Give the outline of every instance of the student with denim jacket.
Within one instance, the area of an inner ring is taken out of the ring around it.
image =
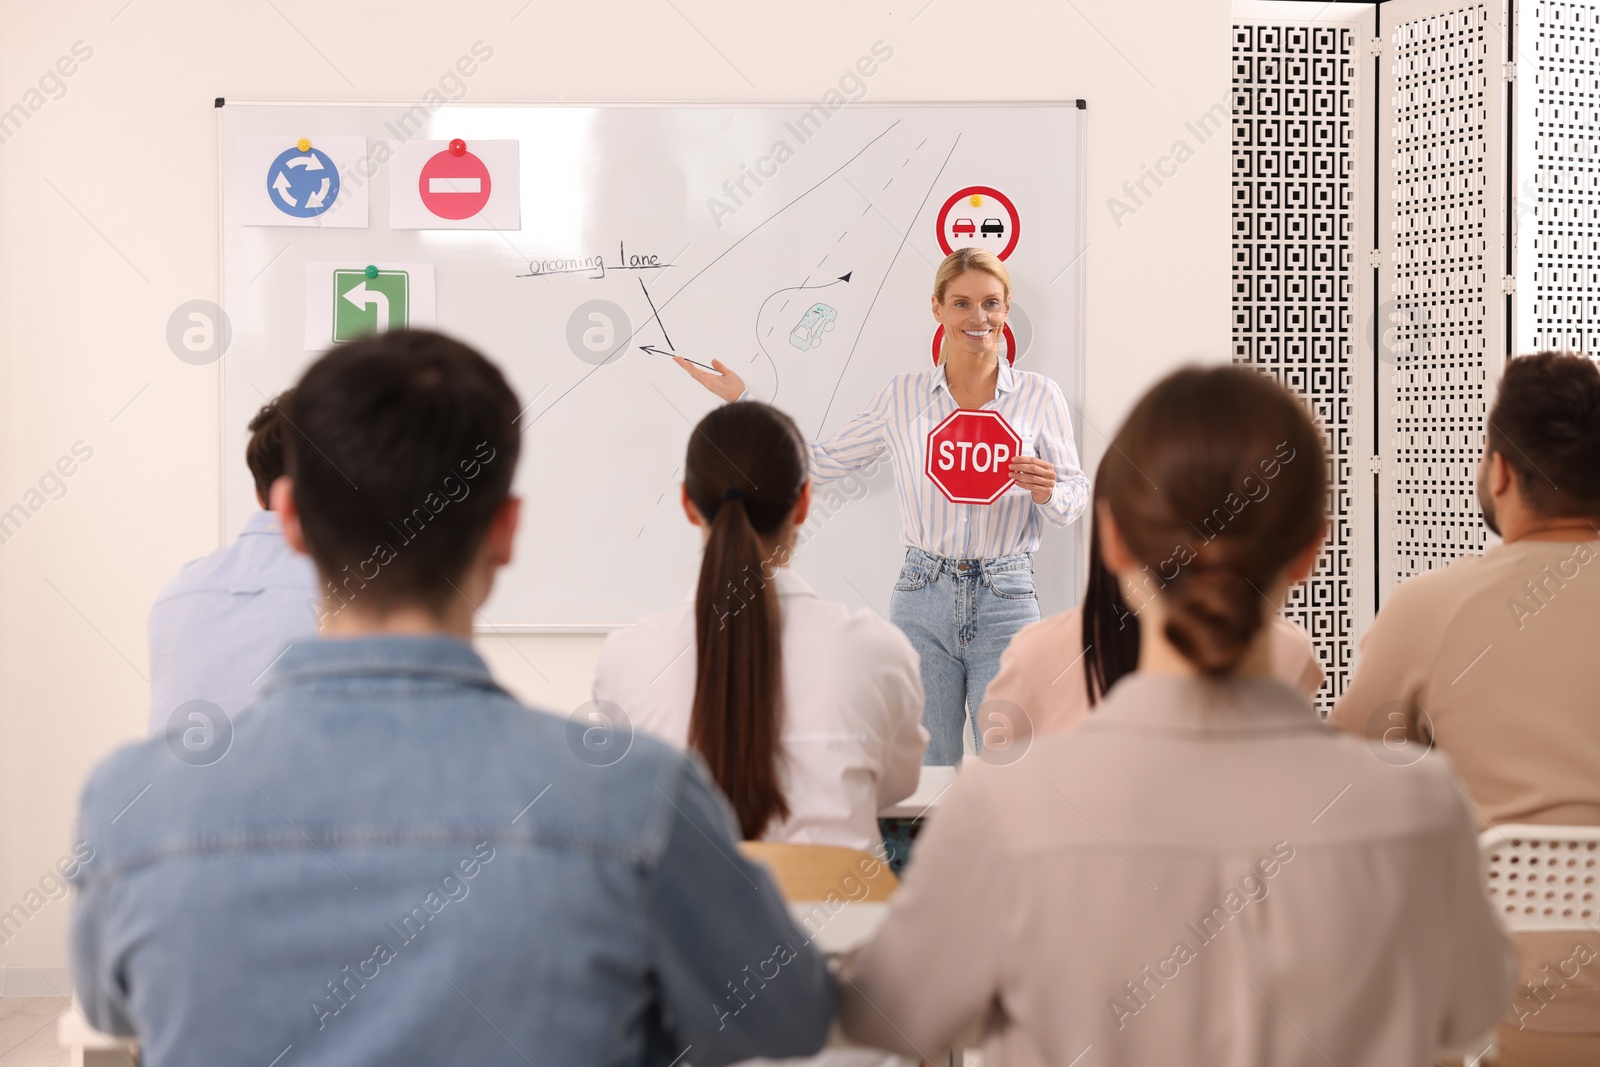
[[[498,370],[470,348],[434,333],[395,332],[337,348],[309,368],[291,403],[288,472],[271,494],[289,543],[313,557],[331,603],[322,637],[289,649],[250,709],[180,742],[176,734],[125,747],[96,768],[83,794],[80,832],[94,856],[74,877],[73,980],[88,1021],[104,1031],[137,1036],[146,1065],[540,1064],[722,1064],[754,1056],[789,1057],[814,1053],[825,1040],[836,992],[822,959],[795,929],[768,874],[739,855],[734,819],[698,760],[641,735],[609,766],[598,766],[562,719],[522,706],[496,684],[470,644],[472,617],[510,556],[521,502],[508,494],[518,456],[517,401]]]

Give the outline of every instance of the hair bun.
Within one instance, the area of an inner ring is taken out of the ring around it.
[[[1200,565],[1187,568],[1164,596],[1167,619],[1164,632],[1171,644],[1204,674],[1217,677],[1229,673],[1243,657],[1263,623],[1262,596],[1248,577],[1237,568],[1225,565]]]
[[[1165,621],[1161,635],[1198,671],[1213,678],[1237,668],[1273,607],[1264,593],[1288,581],[1301,554],[1320,548],[1324,536],[1329,469],[1323,434],[1311,421],[1306,404],[1270,376],[1240,365],[1183,368],[1165,378],[1140,399],[1111,443],[1096,486],[1133,560],[1161,579],[1157,594]]]

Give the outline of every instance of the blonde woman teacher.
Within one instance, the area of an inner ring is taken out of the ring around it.
[[[983,749],[979,710],[1012,635],[1040,618],[1031,563],[1045,523],[1065,528],[1085,511],[1090,483],[1079,465],[1067,404],[1060,388],[1044,375],[1016,370],[998,355],[1010,303],[1010,280],[1003,262],[985,250],[971,248],[955,250],[937,269],[931,303],[933,316],[945,329],[938,367],[893,378],[861,413],[829,440],[811,443],[813,484],[821,485],[872,464],[886,453],[892,458],[906,558],[892,597],[890,616],[920,655],[925,702],[923,722],[931,737],[923,763],[954,766],[963,758],[962,728],[970,721],[975,752]],[[1032,441],[1034,455],[1014,458],[1009,472],[1024,492],[1008,492],[991,505],[952,504],[924,474],[927,434],[956,409],[996,410],[1020,436]],[[721,361],[713,361],[714,374],[678,358],[682,369],[726,402],[743,398],[744,381]]]

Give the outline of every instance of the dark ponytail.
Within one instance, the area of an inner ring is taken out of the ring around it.
[[[1251,369],[1224,367],[1182,369],[1162,380],[1142,398],[1114,438],[1096,483],[1133,557],[1145,567],[1139,582],[1160,596],[1166,616],[1164,636],[1198,671],[1216,678],[1236,668],[1266,620],[1266,591],[1319,533],[1326,513],[1327,469],[1321,434],[1312,424],[1301,401],[1276,382]]]
[[[807,478],[809,450],[791,419],[775,408],[756,402],[738,402],[717,407],[696,426],[687,451],[684,482],[687,493],[709,528],[695,600],[697,671],[688,742],[703,758],[736,813],[744,839],[757,839],[770,822],[788,817],[789,809],[780,784],[780,739],[783,719],[780,617],[770,575],[782,561],[770,557],[768,547],[789,519]]]
[[[1084,674],[1089,704],[1092,708],[1124,676],[1136,670],[1141,647],[1139,623],[1122,596],[1119,580],[1104,564],[1100,557],[1100,536],[1098,518],[1091,512],[1088,574],[1081,616],[1081,649],[1072,651],[1074,657],[1081,655],[1085,664]],[[1097,472],[1095,500],[1099,500],[1100,477]]]

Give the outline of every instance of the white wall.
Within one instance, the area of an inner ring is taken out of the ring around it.
[[[165,345],[166,317],[182,301],[217,297],[215,98],[298,100],[416,100],[479,38],[495,53],[470,82],[470,101],[814,101],[879,37],[895,52],[869,85],[876,101],[1088,99],[1086,255],[1086,405],[1078,431],[1091,465],[1133,398],[1160,373],[1187,358],[1226,358],[1229,334],[1229,151],[1226,130],[1203,145],[1184,125],[1216,105],[1229,110],[1228,0],[996,2],[815,0],[780,6],[715,0],[498,0],[492,3],[313,3],[301,0],[246,5],[180,0],[0,6],[0,109],[40,102],[24,95],[79,40],[94,51],[0,148],[0,511],[12,505],[79,439],[93,455],[0,551],[0,912],[17,902],[70,846],[75,799],[87,770],[111,748],[142,733],[145,714],[145,612],[153,593],[182,562],[216,547],[219,469],[217,368],[180,363]],[[595,638],[488,638],[482,648],[501,677],[530,700],[564,712],[585,700]],[[0,953],[14,994],[65,962],[68,902],[49,902]],[[1194,156],[1136,204],[1121,187],[1185,140]],[[1114,219],[1106,200],[1115,195],[1137,210]]]

